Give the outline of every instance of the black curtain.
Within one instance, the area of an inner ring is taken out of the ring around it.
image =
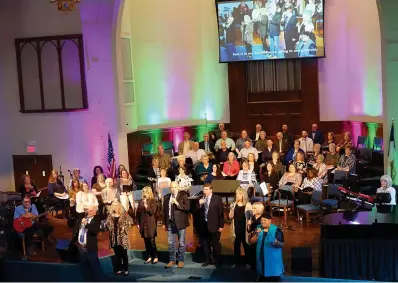
[[[360,280],[398,281],[398,240],[386,239],[347,240],[343,239],[321,239],[321,249],[320,260],[321,276],[328,278],[336,278]]]

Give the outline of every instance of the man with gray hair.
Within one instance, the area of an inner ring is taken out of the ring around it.
[[[192,164],[195,166],[200,160],[201,162],[202,157],[206,154],[204,150],[199,148],[199,144],[198,142],[194,142],[193,144],[193,148],[187,153],[186,158],[191,158],[192,162]]]
[[[100,230],[101,219],[97,212],[98,210],[98,206],[89,206],[85,211],[85,216],[77,221],[77,222],[73,236],[72,242],[76,243],[79,251],[80,259],[81,264],[85,278],[85,281],[91,281],[93,282],[104,281],[107,279],[105,274],[103,273],[98,257],[98,241],[97,236]]]

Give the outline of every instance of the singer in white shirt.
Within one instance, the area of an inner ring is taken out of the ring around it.
[[[308,135],[307,131],[302,131],[302,137],[299,139],[300,143],[300,148],[305,152],[303,153],[307,154],[307,152],[313,152],[313,140],[308,137]]]
[[[89,187],[87,183],[83,183],[82,186],[82,191],[78,192],[76,195],[76,212],[79,213],[84,213],[89,207],[93,207],[94,206],[98,208],[98,201],[96,196],[91,192],[90,193]]]
[[[199,148],[199,143],[194,141],[193,148],[187,153],[186,158],[191,158],[193,165],[195,165],[199,162],[200,162],[203,156],[206,155],[206,154],[204,150]]]
[[[160,200],[162,196],[162,190],[166,188],[170,188],[171,180],[171,179],[167,177],[167,170],[166,168],[162,168],[160,171],[160,173],[161,177],[157,179],[157,193],[159,197]]]
[[[238,157],[238,159],[242,158],[247,159],[249,154],[249,153],[253,153],[255,157],[255,160],[258,160],[258,152],[256,148],[252,147],[251,142],[248,138],[244,143],[244,147],[240,150]]]
[[[80,261],[86,270],[85,275],[84,281],[91,282],[95,282],[108,281],[107,275],[103,273],[98,257],[98,242],[97,235],[100,231],[100,222],[101,222],[99,214],[97,212],[98,210],[98,206],[90,206],[86,208],[86,214],[83,218],[79,219],[74,232],[72,242],[77,243],[78,245],[79,255]]]

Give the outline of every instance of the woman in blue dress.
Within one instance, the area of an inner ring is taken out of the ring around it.
[[[284,267],[282,254],[282,250],[284,242],[283,232],[275,225],[271,223],[271,218],[269,214],[264,214],[261,219],[261,225],[257,228],[258,236],[256,251],[256,261],[257,277],[257,281],[273,282],[277,282],[281,281],[281,277],[284,272]]]

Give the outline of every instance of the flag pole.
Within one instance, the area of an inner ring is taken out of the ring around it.
[[[388,155],[390,171],[390,176],[394,183],[395,175],[396,177],[395,162],[395,134],[394,119],[392,118],[391,128],[390,132],[389,143],[389,148]]]

